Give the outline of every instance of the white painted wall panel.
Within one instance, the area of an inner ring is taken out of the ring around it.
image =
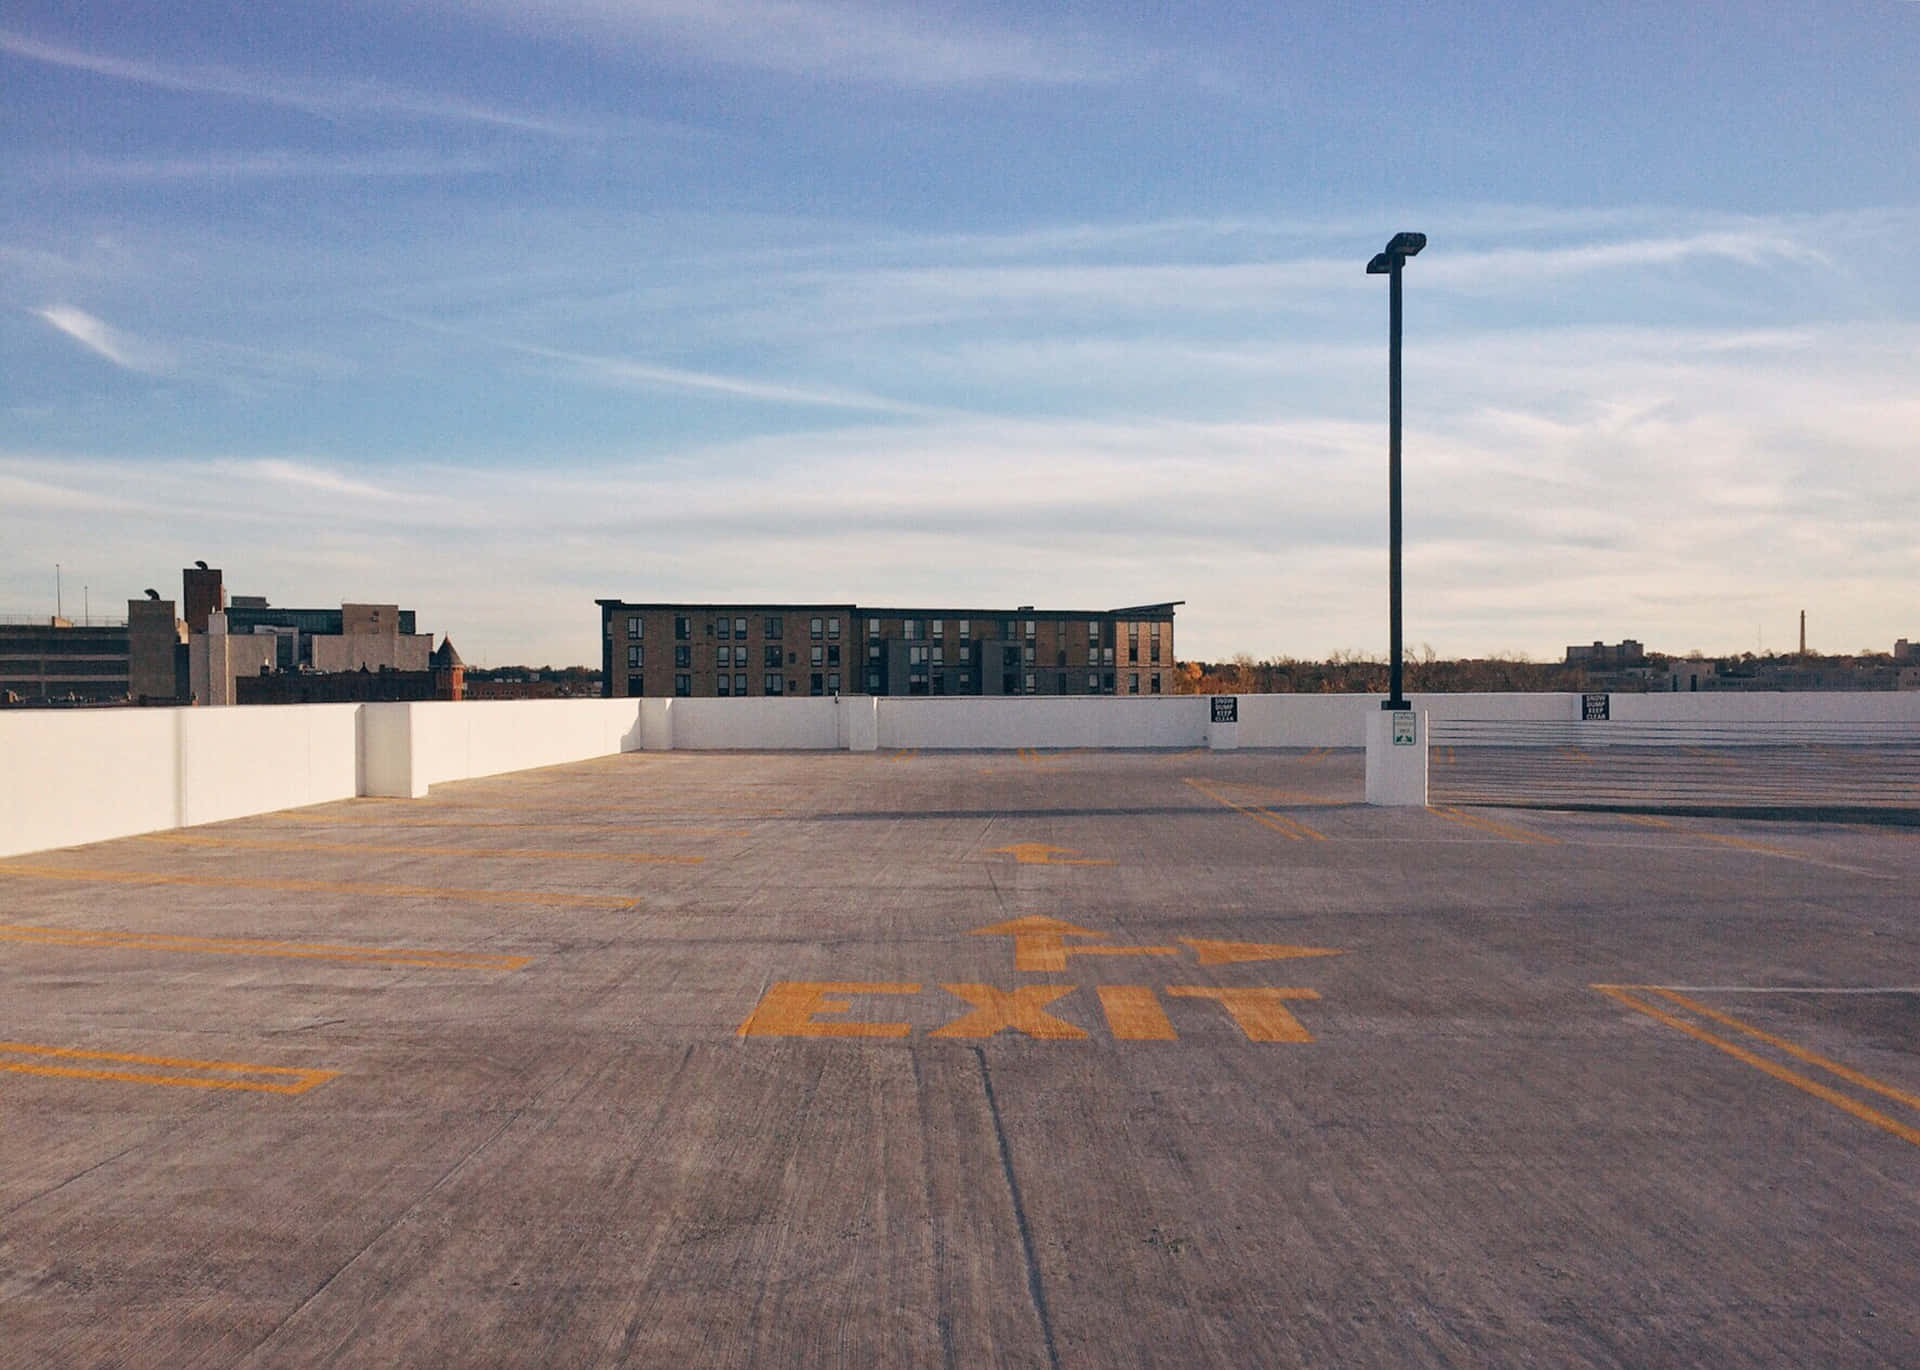
[[[69,711],[15,710],[0,712],[0,857],[174,827],[177,813],[175,709],[90,709]]]
[[[672,747],[677,750],[737,749],[764,750],[833,750],[839,746],[839,700],[832,698],[747,697],[743,698],[679,698],[672,701]]]
[[[311,704],[167,710],[176,716],[181,735],[181,827],[353,797],[356,791],[357,704]]]

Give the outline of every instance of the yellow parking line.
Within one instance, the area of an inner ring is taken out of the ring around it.
[[[446,848],[383,844],[297,842],[280,840],[217,837],[167,832],[141,835],[134,840],[203,847],[230,847],[287,852],[330,852],[517,859],[624,861],[641,864],[703,864],[704,856],[574,850]]]
[[[311,814],[296,810],[257,816],[286,822],[349,826],[376,826],[404,828],[554,830],[582,833],[701,837],[740,837],[752,835],[745,829],[687,825],[617,825],[535,822],[410,819]]]
[[[1739,763],[1733,759],[1721,756],[1696,746],[1687,746],[1682,748],[1684,752],[1711,764],[1724,767],[1737,768]]]
[[[1654,828],[1671,829],[1675,826],[1669,821],[1649,815],[1622,814],[1618,816],[1625,822],[1645,827]]]
[[[1920,1096],[1907,1092],[1764,1031],[1732,1016],[1663,987],[1648,987],[1654,993],[1692,1012],[1771,1045],[1808,1064],[1816,1066],[1846,1081],[1920,1111]]]
[[[1920,1130],[1878,1111],[1845,1094],[1716,1035],[1629,993],[1653,991],[1686,1004],[1690,1002],[1650,986],[1595,985],[1591,987],[1628,1007],[1710,1045],[1772,1077],[1820,1099],[1911,1144],[1920,1146]],[[1876,1091],[1911,1103],[1910,1097],[1877,1081],[1786,1043],[1725,1015],[1707,1011],[1707,1016],[1730,1024],[1846,1078],[1854,1078]]]
[[[1325,835],[1305,824],[1286,815],[1241,804],[1216,792],[1195,778],[1187,777],[1185,783],[1212,800],[1246,816],[1296,841],[1303,840],[1326,841]]]
[[[252,877],[194,876],[166,873],[48,867],[0,861],[0,875],[85,882],[263,889],[278,891],[452,899],[491,902],[543,903],[625,910],[639,906],[638,898],[568,894],[538,891],[506,891],[427,886],[269,879]]]
[[[1561,840],[1543,834],[1517,828],[1476,815],[1468,814],[1452,807],[1437,806],[1429,808],[1429,812],[1451,821],[1520,842],[1548,845],[1559,845]]]
[[[207,938],[151,933],[122,933],[17,925],[0,925],[0,941],[75,947],[170,951],[327,960],[440,969],[519,970],[532,962],[533,957],[322,944],[314,944],[238,938]]]
[[[25,1043],[0,1042],[0,1071],[30,1075],[292,1095],[300,1095],[338,1076],[337,1071],[92,1051]],[[121,1066],[149,1066],[203,1073],[198,1075],[161,1074],[124,1069],[30,1064],[11,1059],[11,1055],[42,1059],[103,1062]],[[281,1083],[223,1077],[236,1075],[288,1077]]]

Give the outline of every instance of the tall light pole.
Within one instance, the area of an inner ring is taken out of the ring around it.
[[[1410,707],[1403,694],[1401,428],[1402,272],[1406,260],[1426,247],[1427,236],[1413,231],[1396,233],[1383,252],[1375,255],[1367,265],[1367,274],[1387,274],[1390,279],[1389,412],[1390,588],[1390,697],[1382,706],[1384,710],[1403,711]]]

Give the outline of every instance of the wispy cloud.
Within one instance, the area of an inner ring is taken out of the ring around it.
[[[70,306],[58,305],[32,311],[43,321],[96,355],[126,370],[143,373],[152,373],[165,369],[167,357],[163,351],[143,343],[86,312]]]
[[[44,167],[47,175],[80,180],[125,181],[164,181],[260,179],[404,179],[493,174],[503,169],[500,158],[480,155],[452,156],[437,152],[407,149],[359,153],[327,154],[277,149],[251,152],[215,153],[190,157],[106,158],[89,156],[65,157]]]
[[[436,122],[466,123],[555,137],[600,137],[606,130],[560,117],[501,108],[452,97],[425,94],[365,80],[323,84],[210,64],[181,66],[101,54],[0,29],[0,54],[158,89],[261,103],[334,119],[395,115]]]
[[[488,0],[488,7],[506,22],[554,31],[607,35],[629,50],[634,38],[667,44],[698,60],[798,76],[917,88],[1010,84],[1071,85],[1112,81],[1148,68],[1152,60],[1140,54],[1123,52],[1091,36],[961,22],[940,16],[927,6],[807,0]]]

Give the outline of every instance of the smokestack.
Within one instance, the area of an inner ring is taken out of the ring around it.
[[[1807,653],[1806,634],[1806,612],[1804,609],[1800,611],[1799,654],[1804,657]]]

